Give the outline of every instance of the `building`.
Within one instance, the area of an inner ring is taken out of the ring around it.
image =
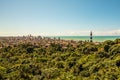
[[[93,41],[92,38],[93,40],[92,34],[92,30],[90,33],[90,42],[94,42]]]

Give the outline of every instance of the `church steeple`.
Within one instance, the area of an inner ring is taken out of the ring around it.
[[[92,36],[92,30],[90,33],[90,42],[94,42],[92,40],[93,37]]]

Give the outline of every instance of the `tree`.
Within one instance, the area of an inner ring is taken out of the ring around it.
[[[114,45],[109,49],[109,52],[111,55],[120,54],[120,45],[118,44]]]
[[[28,46],[27,49],[26,47],[27,53],[33,53],[34,49],[32,46]]]

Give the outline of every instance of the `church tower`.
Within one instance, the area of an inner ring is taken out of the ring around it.
[[[92,34],[92,30],[90,33],[90,42],[94,42],[91,40],[93,39]]]

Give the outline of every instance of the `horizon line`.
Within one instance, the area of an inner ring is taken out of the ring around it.
[[[0,35],[0,37],[25,37],[23,36],[27,37],[31,37],[29,36],[34,37],[39,37],[37,36],[46,37],[55,37],[68,36],[91,36],[89,35]],[[92,35],[95,36],[120,36],[120,35]]]

